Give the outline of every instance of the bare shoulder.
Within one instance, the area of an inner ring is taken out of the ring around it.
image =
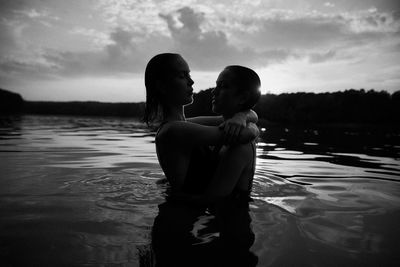
[[[185,123],[187,122],[177,121],[172,121],[174,122],[169,122],[165,123],[159,131],[157,136],[159,140],[162,140],[166,138],[170,138],[171,136],[179,134],[180,130],[183,127],[185,127]]]

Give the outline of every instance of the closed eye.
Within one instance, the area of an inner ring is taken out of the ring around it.
[[[191,76],[189,72],[187,72],[183,71],[185,72],[180,72],[178,75],[179,78],[191,78]]]

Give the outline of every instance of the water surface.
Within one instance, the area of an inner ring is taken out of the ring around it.
[[[159,182],[164,176],[157,161],[154,145],[154,134],[134,119],[54,116],[21,116],[1,119],[0,126],[0,260],[6,266],[146,266],[151,259],[151,231],[160,204],[164,202],[167,184]],[[251,226],[256,238],[250,250],[258,259],[258,266],[397,266],[400,262],[398,254],[400,246],[400,136],[398,130],[387,127],[291,127],[269,125],[262,133],[257,149],[257,166],[250,206]]]

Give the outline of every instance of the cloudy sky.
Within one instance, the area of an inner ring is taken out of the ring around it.
[[[394,0],[300,0],[78,0],[0,0],[0,88],[20,93],[26,100],[86,101],[133,102],[145,100],[143,73],[146,64],[153,55],[163,52],[180,52],[188,62],[192,71],[196,91],[214,86],[218,73],[228,64],[241,64],[255,69],[261,77],[263,93],[338,91],[351,88],[360,88],[393,91],[400,90],[400,0]]]

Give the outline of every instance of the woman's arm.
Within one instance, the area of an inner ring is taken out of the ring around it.
[[[233,144],[238,143],[237,139],[238,140],[240,136],[241,131],[248,126],[249,123],[255,123],[258,121],[258,117],[256,113],[252,110],[249,110],[245,112],[240,112],[236,113],[233,117],[228,119],[222,123],[219,127],[224,130],[224,143],[229,144]],[[257,132],[256,137],[260,134]],[[252,128],[250,132],[254,132]]]
[[[195,117],[187,118],[187,121],[194,123],[195,123],[208,126],[217,126],[224,122],[224,118],[221,116],[199,116]]]
[[[247,125],[245,124],[251,122],[256,123],[258,120],[258,116],[252,109],[236,113],[231,119],[230,119],[228,124],[236,124],[241,125],[244,127]],[[224,123],[224,118],[221,116],[199,116],[195,117],[187,118],[187,121],[194,123],[210,126],[216,126]]]
[[[162,130],[159,134],[160,141],[167,141],[171,143],[175,143],[184,146],[219,145],[223,144],[225,140],[226,142],[225,134],[219,127],[213,126],[208,126],[200,125],[195,123],[180,121],[176,121],[165,124]],[[239,136],[237,140],[238,143],[247,143],[256,138],[259,134],[257,126],[254,124],[250,123],[248,127],[241,130]]]
[[[190,118],[186,121],[203,125],[214,126],[218,125],[220,129],[223,129],[224,133],[223,143],[226,144],[244,143],[252,140],[259,135],[258,127],[252,127],[249,129],[244,131],[243,134],[241,133],[244,128],[249,127],[249,123],[256,123],[258,120],[258,115],[251,109],[249,110],[236,113],[233,117],[224,121],[222,116],[205,116]]]

